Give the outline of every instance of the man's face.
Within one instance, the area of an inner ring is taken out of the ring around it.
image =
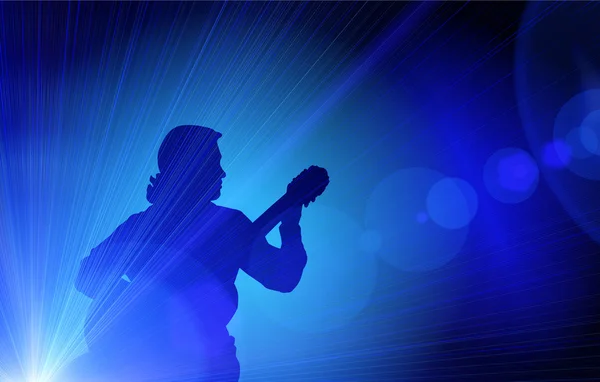
[[[193,172],[188,191],[194,194],[196,198],[207,198],[214,201],[220,197],[223,180],[226,174],[221,165],[222,156],[217,146],[215,149],[210,151],[208,154],[195,157],[189,169]]]
[[[218,155],[218,159],[217,159],[215,164],[214,165],[214,171],[216,171],[216,178],[218,179],[215,183],[213,196],[210,200],[215,200],[219,198],[221,194],[221,191],[223,183],[223,179],[225,178],[226,174],[224,170],[221,165],[221,161],[222,157],[219,151],[220,150],[216,150]]]

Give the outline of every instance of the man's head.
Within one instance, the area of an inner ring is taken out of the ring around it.
[[[160,173],[155,178],[151,178],[152,184],[148,186],[147,199],[152,203],[162,200],[195,202],[201,200],[216,200],[220,195],[220,191],[225,173],[220,164],[221,156],[217,143],[221,134],[207,127],[191,125],[182,125],[171,130],[164,139],[160,147],[158,155],[158,165]]]

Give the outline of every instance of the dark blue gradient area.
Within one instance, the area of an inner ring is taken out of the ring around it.
[[[160,144],[170,130],[179,125],[202,125],[219,132],[220,164],[226,173],[216,205],[238,210],[254,221],[286,192],[287,183],[312,164],[326,168],[331,182],[323,195],[304,209],[300,223],[308,260],[298,287],[288,293],[268,289],[241,271],[237,276],[238,309],[226,329],[234,338],[243,381],[551,381],[600,379],[599,229],[600,99],[600,6],[594,2],[46,2],[0,3],[0,382],[86,382],[68,377],[68,370],[88,353],[83,324],[92,301],[74,287],[81,261],[130,216],[150,208],[145,194],[151,177],[159,172],[157,157]],[[124,375],[97,382],[174,381],[149,368],[133,367]],[[195,345],[179,325],[170,325],[181,346]],[[275,247],[283,246],[278,228],[265,237]],[[194,381],[200,377],[181,369],[181,380]],[[127,334],[110,339],[115,346],[128,343]],[[170,311],[175,322],[183,311],[176,303]]]

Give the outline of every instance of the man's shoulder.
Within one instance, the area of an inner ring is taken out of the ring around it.
[[[232,220],[240,224],[250,224],[251,221],[242,211],[228,207],[220,206],[213,204],[214,211],[225,219],[228,220]]]
[[[146,219],[150,217],[151,213],[152,212],[148,209],[132,214],[121,224],[127,226],[130,228],[133,228],[139,224],[140,224]]]
[[[131,215],[125,220],[120,224],[116,228],[111,236],[113,240],[122,240],[132,235],[134,231],[142,227],[144,218],[147,214],[146,210]]]

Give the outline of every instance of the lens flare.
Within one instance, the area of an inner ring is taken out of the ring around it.
[[[510,204],[519,203],[527,199],[532,195],[536,188],[539,180],[539,171],[537,165],[532,157],[526,151],[516,148],[506,148],[498,151],[489,158],[484,169],[484,181],[489,193],[496,199],[501,202]]]
[[[438,224],[424,212],[427,208],[427,202],[428,196],[433,186],[445,178],[441,173],[425,168],[412,168],[398,171],[390,175],[378,184],[368,199],[366,213],[366,228],[379,232],[381,236],[381,248],[378,252],[379,256],[387,262],[404,271],[426,271],[438,268],[446,264],[460,251],[467,237],[468,228],[464,226],[457,229],[448,229]],[[442,216],[441,208],[436,201],[434,210],[436,214]]]
[[[475,216],[478,205],[478,199],[475,190],[465,180],[454,178],[445,178],[433,185],[427,196],[427,207],[429,215],[434,222],[447,229],[455,229],[467,226]]]

